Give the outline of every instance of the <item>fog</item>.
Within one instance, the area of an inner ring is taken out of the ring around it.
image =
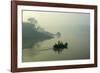
[[[90,57],[90,14],[88,13],[77,13],[71,12],[67,13],[61,12],[52,12],[30,11],[23,11],[23,22],[30,24],[30,23],[35,26],[36,31],[38,31],[39,32],[34,32],[37,34],[33,34],[33,28],[31,34],[27,34],[33,38],[31,40],[26,41],[27,43],[24,42],[23,45],[29,45],[25,48],[27,49],[23,49],[23,62],[41,61],[61,60],[68,60],[85,59],[89,59]],[[68,48],[60,51],[61,53],[58,54],[57,51],[59,52],[59,49],[55,49],[58,51],[53,50],[53,45],[59,41],[61,41],[63,43],[68,42]],[[42,34],[47,32],[49,37],[45,37],[47,34]],[[59,37],[54,37],[55,35],[55,34]],[[37,42],[34,40],[40,40]],[[22,40],[25,41],[26,39]],[[25,35],[21,36],[24,37],[24,36]],[[36,38],[33,37],[36,36]],[[42,40],[40,39],[43,38]],[[40,33],[41,31],[41,35]],[[28,39],[30,39],[29,37]],[[35,42],[35,44],[33,43]],[[25,33],[26,35],[26,32]]]

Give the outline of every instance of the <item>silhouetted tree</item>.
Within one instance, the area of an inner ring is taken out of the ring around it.
[[[59,32],[56,33],[57,38],[61,37],[61,33]]]
[[[37,24],[37,20],[35,18],[31,17],[32,18],[28,18],[28,21],[32,24]]]

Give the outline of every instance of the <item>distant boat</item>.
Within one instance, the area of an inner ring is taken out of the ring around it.
[[[67,43],[63,43],[59,41],[58,42],[58,43],[53,45],[53,48],[60,49],[67,48],[68,47],[68,43],[66,42]]]

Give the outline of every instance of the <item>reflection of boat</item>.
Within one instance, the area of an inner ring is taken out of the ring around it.
[[[67,48],[68,47],[68,43],[66,42],[64,45],[61,41],[57,41],[59,42],[52,47],[55,48],[60,49]]]

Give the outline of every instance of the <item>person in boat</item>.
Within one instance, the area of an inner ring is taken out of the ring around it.
[[[68,44],[67,41],[64,45],[61,41],[58,41],[58,44],[56,44],[52,47],[55,48],[59,48],[57,49],[61,48],[64,49],[62,48],[67,48]]]

